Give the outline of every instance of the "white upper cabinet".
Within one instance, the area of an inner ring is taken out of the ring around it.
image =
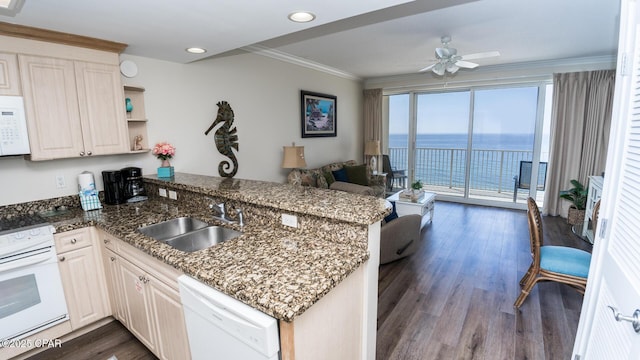
[[[19,76],[17,57],[17,54],[7,53],[0,53],[0,95],[7,95],[18,96],[22,95]]]
[[[96,155],[125,153],[129,151],[127,123],[125,116],[125,104],[118,66],[75,61],[75,66],[81,122],[86,155],[90,152]]]
[[[19,65],[25,103],[31,150],[31,160],[40,160],[124,153],[128,152],[128,139],[125,115],[123,94],[117,66],[104,64],[28,55],[18,55]]]

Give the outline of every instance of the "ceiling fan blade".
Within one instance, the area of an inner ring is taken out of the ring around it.
[[[455,62],[455,65],[461,68],[467,68],[471,69],[475,68],[479,66],[479,64],[474,63],[466,61],[460,60],[459,60]]]
[[[483,58],[496,57],[501,55],[498,51],[488,51],[490,52],[477,53],[465,55],[461,56],[463,60],[470,60]]]
[[[418,71],[420,72],[424,72],[432,69],[437,63],[430,65]]]
[[[436,48],[435,51],[436,57],[440,58],[438,59],[447,58],[448,56],[448,49],[446,48]]]

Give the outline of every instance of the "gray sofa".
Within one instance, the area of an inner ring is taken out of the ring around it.
[[[380,245],[380,264],[385,264],[405,257],[414,253],[418,249],[421,238],[421,224],[422,216],[415,214],[399,217],[389,222],[384,223],[381,228]]]

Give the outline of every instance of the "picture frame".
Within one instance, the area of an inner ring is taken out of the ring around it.
[[[337,137],[337,96],[301,90],[301,122],[302,138],[321,137]]]

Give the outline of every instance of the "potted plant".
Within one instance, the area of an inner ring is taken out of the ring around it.
[[[423,183],[418,179],[412,183],[411,186],[412,191],[411,198],[412,202],[417,202],[417,201],[421,196],[423,192],[422,190],[423,188]]]
[[[574,179],[570,181],[573,186],[572,188],[560,192],[560,197],[571,202],[572,204],[569,209],[567,222],[572,225],[579,225],[583,223],[585,215],[587,196],[588,190],[577,180]]]

